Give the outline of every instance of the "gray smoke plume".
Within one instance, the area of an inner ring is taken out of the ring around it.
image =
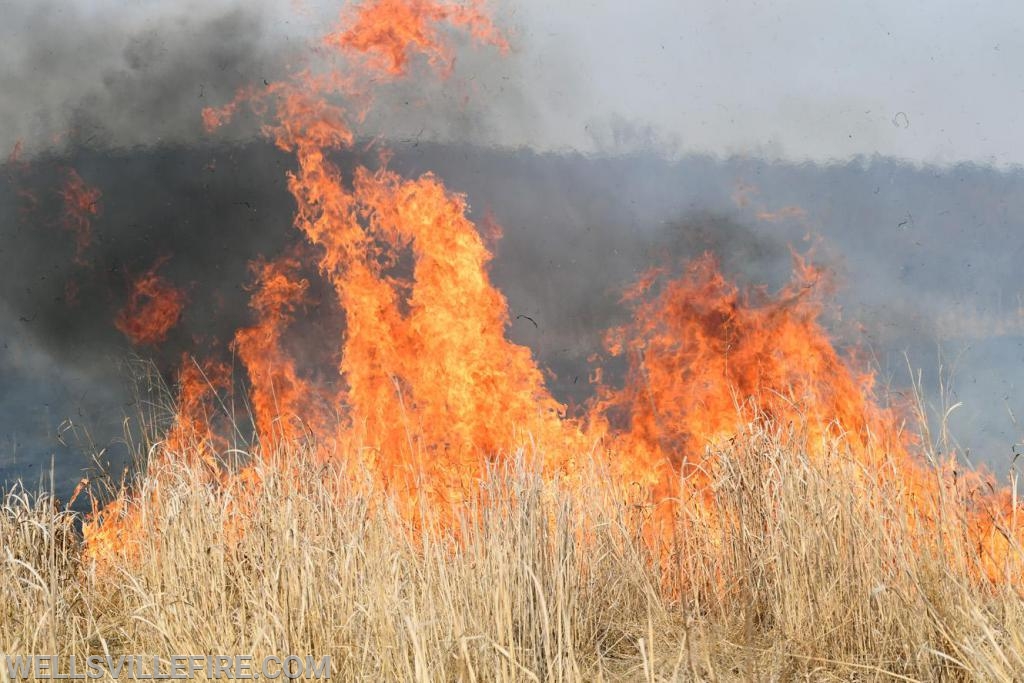
[[[222,2],[201,3],[191,2],[126,4],[94,2],[89,4],[44,0],[40,2],[4,2],[0,10],[0,58],[6,66],[0,74],[0,120],[6,121],[0,136],[0,148],[9,150],[19,141],[27,151],[82,146],[99,148],[145,146],[196,141],[202,134],[199,110],[206,103],[218,104],[231,99],[237,88],[282,75],[283,68],[295,51],[282,37],[268,30],[265,14],[258,3]]]

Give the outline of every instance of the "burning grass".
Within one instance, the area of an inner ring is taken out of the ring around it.
[[[996,583],[978,577],[985,560],[973,545],[967,500],[942,493],[927,508],[947,518],[941,535],[918,520],[922,504],[899,481],[865,476],[840,439],[828,444],[829,458],[809,457],[792,434],[781,434],[762,424],[708,452],[710,486],[698,492],[683,478],[670,533],[645,533],[658,518],[642,506],[622,504],[622,493],[593,458],[576,481],[541,476],[542,454],[525,452],[483,471],[476,494],[441,517],[437,506],[425,507],[414,524],[396,499],[338,459],[326,465],[306,448],[280,441],[274,454],[253,459],[245,485],[211,487],[207,470],[172,460],[155,461],[132,496],[150,501],[137,523],[137,544],[98,561],[85,553],[71,514],[57,509],[51,497],[8,492],[0,516],[0,651],[14,653],[104,654],[244,652],[259,656],[297,651],[331,655],[335,680],[832,680],[1014,680],[1024,665],[1024,608],[1019,597],[1020,549],[1012,552],[1012,580]]]
[[[264,121],[264,132],[296,159],[284,182],[296,203],[295,228],[309,248],[252,263],[252,326],[238,329],[228,347],[243,367],[252,429],[239,429],[226,398],[239,383],[223,353],[183,358],[171,420],[159,439],[143,447],[149,465],[83,520],[55,507],[51,497],[9,492],[0,513],[0,651],[56,655],[283,654],[330,655],[336,680],[441,680],[1014,679],[1024,667],[1019,504],[1013,492],[997,490],[983,474],[959,472],[954,459],[927,458],[929,440],[906,437],[903,411],[876,403],[872,374],[858,374],[821,324],[828,275],[795,254],[793,282],[779,291],[742,290],[724,278],[711,254],[682,267],[652,270],[625,294],[631,322],[608,332],[607,352],[623,359],[622,385],[605,384],[595,363],[594,400],[575,415],[554,399],[530,350],[507,339],[509,307],[487,272],[493,254],[469,217],[467,201],[430,173],[409,180],[382,165],[342,171],[335,154],[352,146],[374,87],[405,77],[416,63],[445,76],[453,65],[451,30],[503,50],[507,45],[478,6],[427,0],[370,0],[349,14],[319,43],[324,62],[202,113],[210,129],[226,125],[244,104]],[[188,296],[158,273],[159,261],[137,281],[115,325],[139,346],[159,345],[178,323]],[[305,372],[290,343],[293,322],[305,315],[312,264],[346,321],[337,340],[310,340],[336,349],[337,367]]]

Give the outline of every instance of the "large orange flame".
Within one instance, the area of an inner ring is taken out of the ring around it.
[[[387,170],[358,169],[348,183],[326,152],[351,145],[354,137],[344,110],[324,97],[331,92],[359,87],[354,79],[304,74],[293,83],[273,84],[257,95],[247,91],[224,109],[203,112],[207,126],[221,125],[235,112],[240,101],[250,100],[262,111],[271,99],[275,117],[266,129],[279,147],[297,155],[298,170],[289,176],[288,187],[299,205],[295,224],[321,252],[319,267],[334,287],[347,319],[339,371],[344,383],[345,425],[341,440],[361,446],[383,478],[404,491],[414,503],[424,482],[433,493],[456,498],[481,456],[509,450],[528,433],[536,440],[561,434],[560,406],[551,398],[529,350],[511,343],[503,335],[509,317],[505,301],[485,272],[491,257],[474,225],[465,217],[465,200],[450,194],[434,176],[406,180]],[[504,42],[478,8],[437,3],[384,0],[363,5],[349,27],[330,33],[322,44],[350,58],[365,58],[365,70],[390,76],[401,75],[416,55],[444,72],[451,56],[436,25],[444,22],[467,28],[475,39],[504,47]],[[281,398],[273,401],[257,381],[253,401],[259,425],[270,425],[280,417]],[[277,353],[252,355],[253,331],[246,331],[239,348],[253,378],[267,373],[255,368]],[[399,274],[394,267],[405,253],[413,262],[411,277]],[[276,360],[277,373],[292,374],[285,361]]]
[[[818,321],[822,308],[822,293],[827,290],[824,273],[795,256],[795,279],[774,296],[761,289],[744,292],[723,277],[713,257],[706,255],[689,264],[681,276],[673,279],[663,270],[650,271],[624,297],[635,308],[632,322],[607,334],[609,352],[627,357],[628,375],[622,390],[603,389],[591,421],[607,420],[621,429],[614,436],[621,449],[644,462],[668,464],[673,471],[688,464],[688,458],[703,451],[704,445],[736,435],[752,417],[760,416],[776,424],[798,425],[810,430],[811,443],[842,433],[862,453],[883,452],[899,442],[896,417],[871,401],[873,377],[870,373],[854,374],[833,346]]]

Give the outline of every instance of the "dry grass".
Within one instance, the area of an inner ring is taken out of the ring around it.
[[[70,513],[55,510],[51,498],[8,492],[0,514],[0,652],[78,654],[330,654],[334,680],[570,681],[581,680],[1017,680],[1024,669],[1024,609],[1016,591],[972,581],[973,550],[959,541],[931,536],[914,523],[902,487],[863,477],[835,445],[833,457],[813,460],[761,429],[716,451],[712,498],[706,506],[683,505],[665,544],[645,543],[635,529],[645,511],[623,505],[597,470],[579,483],[546,482],[519,457],[487,473],[479,503],[460,512],[456,528],[427,521],[411,529],[387,498],[372,494],[340,466],[311,465],[301,452],[286,453],[290,470],[263,464],[263,481],[238,540],[239,502],[183,467],[148,475],[143,487],[160,486],[158,501],[147,513],[140,562],[117,561],[100,568],[84,559]],[[964,501],[944,500],[941,511],[956,520]]]

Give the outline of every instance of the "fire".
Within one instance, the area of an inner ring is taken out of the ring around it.
[[[85,264],[84,254],[92,243],[92,220],[99,214],[101,193],[98,189],[88,185],[74,169],[68,169],[66,179],[60,193],[63,203],[62,225],[75,237],[75,263]]]
[[[505,299],[490,281],[486,271],[491,256],[474,225],[466,217],[465,199],[450,194],[434,176],[409,181],[388,170],[358,169],[348,184],[326,152],[352,145],[354,136],[343,109],[324,98],[329,92],[355,88],[353,80],[304,74],[294,83],[270,85],[253,103],[261,111],[270,98],[275,120],[265,128],[280,148],[295,153],[299,166],[287,183],[299,207],[295,224],[321,252],[318,266],[333,286],[347,318],[338,371],[344,383],[342,442],[370,447],[370,466],[414,501],[422,494],[458,500],[481,456],[510,450],[526,435],[563,441],[559,406],[544,387],[543,378],[528,349],[510,343],[503,334],[509,317]],[[348,57],[364,58],[368,72],[399,76],[416,55],[443,71],[451,61],[435,25],[444,22],[467,29],[475,39],[504,47],[504,42],[478,9],[435,3],[386,0],[364,5],[349,27],[327,35],[323,45]],[[273,390],[257,379],[277,376],[277,384],[298,388],[293,371],[275,350],[252,351],[262,343],[276,346],[276,331],[264,325],[236,336],[236,346],[254,381],[253,402],[261,432],[279,418],[282,397],[293,414],[306,391]],[[251,94],[245,91],[225,108],[203,112],[207,126],[222,125]],[[253,305],[262,315],[280,303],[263,288]],[[396,272],[395,266],[405,253],[414,260],[411,277]],[[272,358],[276,371],[263,368]]]
[[[181,358],[178,375],[176,411],[173,422],[164,440],[164,452],[181,459],[201,462],[211,466],[211,471],[217,471],[214,454],[219,449],[224,447],[225,443],[214,430],[215,400],[217,392],[230,386],[231,376],[229,368],[222,363],[212,362],[201,363],[186,354]]]
[[[315,416],[315,397],[320,390],[300,377],[293,360],[283,348],[283,337],[296,309],[305,302],[309,281],[295,275],[301,264],[296,258],[286,257],[274,262],[261,262],[250,264],[256,280],[250,305],[259,320],[255,326],[238,330],[232,345],[247,370],[250,382],[250,397],[260,441],[267,448],[279,440],[291,441],[300,438],[310,429],[322,434],[328,418],[322,415]]]
[[[815,457],[824,457],[838,438],[865,475],[903,482],[907,496],[924,501],[952,483],[946,469],[936,473],[914,455],[898,413],[875,402],[872,374],[854,372],[820,323],[830,285],[825,273],[795,255],[793,281],[780,291],[742,290],[724,278],[711,255],[699,258],[678,274],[667,268],[648,273],[624,295],[634,318],[607,335],[608,352],[625,357],[627,372],[622,388],[600,385],[586,416],[569,416],[545,386],[543,374],[528,349],[507,340],[508,304],[487,273],[492,252],[467,214],[467,199],[451,192],[432,173],[410,180],[386,168],[357,167],[348,177],[331,159],[333,153],[353,145],[360,112],[352,114],[336,100],[361,100],[374,81],[400,77],[421,61],[445,76],[455,59],[444,38],[449,29],[462,29],[478,42],[507,50],[507,44],[477,4],[462,6],[430,0],[375,0],[364,4],[321,42],[324,53],[352,71],[302,72],[290,81],[242,91],[226,106],[202,112],[208,129],[227,124],[243,105],[265,118],[265,133],[296,159],[286,184],[297,205],[294,226],[315,251],[316,264],[304,263],[298,252],[252,264],[252,325],[236,332],[231,347],[245,368],[258,445],[266,458],[283,442],[307,441],[325,461],[338,453],[358,453],[361,466],[414,511],[422,504],[450,507],[469,499],[484,463],[525,448],[541,457],[546,475],[573,475],[577,459],[598,445],[624,488],[638,487],[656,503],[674,498],[681,479],[697,491],[710,479],[705,447],[736,435],[753,419],[796,431]],[[164,444],[168,457],[197,458],[223,487],[255,481],[252,469],[237,475],[219,471],[216,455],[221,446],[211,413],[211,399],[232,381],[226,366],[184,361],[179,379],[179,412]],[[331,287],[345,318],[345,332],[335,341],[337,390],[305,376],[289,351],[288,332],[307,301],[312,264]],[[116,324],[135,344],[159,344],[178,321],[186,296],[156,274],[162,259],[138,280]],[[996,577],[1010,546],[997,520],[1012,507],[1006,500],[980,494],[972,514],[974,539],[993,560],[987,575]],[[89,544],[99,554],[116,548],[114,527],[135,533],[142,503],[121,501],[86,527]],[[783,210],[784,217],[802,218],[797,210]],[[930,519],[926,503],[921,503],[921,519]],[[983,486],[961,479],[955,486]]]
[[[169,260],[165,257],[156,261],[149,269],[134,280],[128,302],[115,319],[115,326],[136,345],[155,345],[165,340],[168,334],[178,323],[186,302],[186,294],[156,272]]]
[[[101,506],[93,499],[93,510],[83,525],[83,534],[87,541],[85,554],[100,565],[119,552],[138,560],[144,543],[160,540],[147,535],[146,512],[159,502],[161,487],[164,483],[162,465],[171,460],[186,464],[198,481],[229,487],[232,483],[221,468],[216,455],[227,447],[227,441],[215,431],[217,394],[231,385],[231,374],[228,365],[215,362],[199,362],[185,353],[181,358],[177,376],[176,411],[159,448],[149,451],[148,488],[143,492],[123,485],[114,499]],[[250,483],[241,474],[235,476],[239,482]]]
[[[376,0],[361,6],[346,29],[327,36],[324,41],[325,45],[334,49],[362,54],[368,58],[368,67],[397,77],[404,74],[414,53],[422,54],[432,66],[448,72],[453,62],[451,50],[438,32],[437,25],[447,23],[454,27],[463,28],[478,42],[491,44],[503,50],[508,50],[508,44],[481,9],[479,1],[465,6],[437,2],[433,0]]]
[[[842,435],[862,453],[870,453],[875,440],[881,452],[899,442],[895,416],[873,403],[872,374],[853,374],[818,322],[823,310],[822,295],[829,289],[826,275],[796,256],[794,280],[774,296],[761,289],[744,292],[724,278],[712,256],[706,255],[688,265],[682,275],[674,279],[665,270],[650,271],[624,297],[634,310],[632,322],[607,334],[608,351],[625,357],[629,366],[626,382],[621,390],[604,389],[596,404],[596,417],[625,428],[615,437],[626,452],[633,452],[646,461],[666,460],[674,470],[687,465],[690,456],[701,452],[705,444],[734,436],[757,415],[775,424],[800,425],[811,431],[811,442]]]

